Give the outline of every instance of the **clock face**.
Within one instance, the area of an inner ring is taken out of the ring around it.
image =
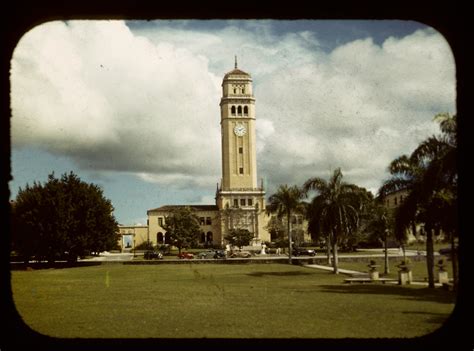
[[[246,130],[245,126],[241,124],[237,124],[234,128],[234,132],[236,136],[242,136],[246,134]]]

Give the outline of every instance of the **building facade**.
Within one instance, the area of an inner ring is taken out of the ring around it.
[[[403,189],[395,191],[386,195],[383,200],[384,202],[384,206],[388,209],[393,213],[402,203],[406,199],[409,194],[408,190]],[[417,224],[411,228],[406,232],[407,236],[407,242],[410,243],[417,241],[424,241],[425,237],[423,233],[424,231],[424,226],[420,224]],[[441,231],[441,235],[434,240],[444,240],[444,235]]]
[[[139,225],[131,226],[120,225],[119,228],[120,240],[118,244],[122,252],[132,251],[136,246],[142,243],[147,241],[149,235],[148,226]]]
[[[247,229],[255,235],[252,244],[257,245],[265,241],[270,241],[270,236],[266,228],[268,217],[265,213],[266,206],[265,201],[265,193],[262,182],[258,185],[257,176],[256,143],[256,118],[255,99],[253,95],[252,79],[249,74],[238,69],[236,61],[234,69],[225,75],[222,84],[222,97],[220,103],[221,120],[222,178],[216,192],[216,204],[218,208],[220,220],[220,242],[233,227]]]
[[[249,74],[239,69],[236,60],[234,69],[224,76],[222,84],[222,96],[220,102],[220,111],[222,166],[222,179],[217,185],[215,196],[216,203],[212,205],[168,205],[148,210],[147,217],[146,236],[141,226],[137,226],[137,233],[133,234],[133,226],[120,226],[121,235],[133,235],[135,247],[146,241],[150,241],[153,245],[169,243],[163,225],[166,218],[174,208],[186,206],[191,208],[200,221],[201,233],[200,240],[201,244],[225,245],[225,236],[234,228],[248,229],[254,236],[251,245],[257,245],[272,240],[266,226],[270,218],[266,213],[265,194],[262,181],[258,182],[257,173],[256,144],[256,115],[255,104],[256,100],[253,94],[252,78]],[[120,245],[124,247],[124,237]]]

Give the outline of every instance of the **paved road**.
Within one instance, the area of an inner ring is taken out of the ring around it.
[[[134,254],[132,253],[116,253],[102,252],[99,256],[81,260],[80,261],[123,261],[129,261],[133,260]],[[349,254],[343,253],[339,254],[339,257],[344,258],[371,258],[384,257],[383,249],[374,249],[370,250],[363,250],[367,252],[367,254]],[[273,254],[262,255],[252,256],[252,259],[274,259],[276,260],[286,258],[289,256],[286,254],[282,254],[278,256]],[[388,257],[403,257],[401,250],[395,249],[389,249]],[[406,250],[406,256],[410,256],[425,255],[425,251]],[[304,259],[310,258],[310,256],[301,256],[299,257],[293,256],[294,260],[299,258]],[[322,254],[319,254],[315,257],[320,259],[326,256]],[[235,260],[240,260],[240,258],[235,258]],[[233,258],[228,258],[229,260],[233,260]],[[435,252],[435,255],[439,255],[439,254]]]
[[[99,254],[99,256],[87,259],[83,259],[79,261],[131,261],[133,258],[133,253],[112,253],[104,252]]]

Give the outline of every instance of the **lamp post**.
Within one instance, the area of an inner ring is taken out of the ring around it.
[[[147,219],[147,240],[148,246],[150,242],[149,231],[149,219]]]
[[[387,241],[389,229],[385,229],[384,234],[384,249],[385,253],[384,257],[385,259],[384,274],[386,275],[390,273],[389,265],[388,252],[388,243]]]

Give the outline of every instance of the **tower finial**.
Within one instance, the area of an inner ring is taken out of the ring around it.
[[[235,55],[235,69],[237,69],[237,55]]]

